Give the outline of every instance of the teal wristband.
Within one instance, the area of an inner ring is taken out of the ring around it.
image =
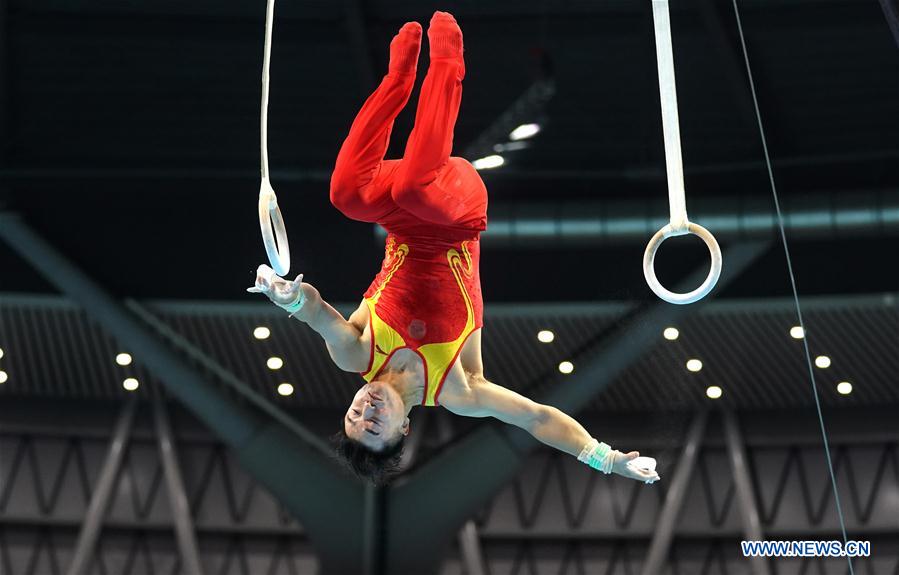
[[[603,473],[610,474],[615,460],[614,451],[608,444],[599,441],[595,439],[591,439],[584,447],[578,457],[578,460]]]
[[[280,307],[289,313],[290,317],[294,315],[301,310],[307,299],[303,291],[302,286],[300,286],[297,297],[292,303],[288,304],[276,304]]]

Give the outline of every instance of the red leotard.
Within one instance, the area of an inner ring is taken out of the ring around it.
[[[421,355],[426,373],[424,405],[436,405],[441,385],[470,333],[482,326],[483,307],[478,269],[480,232],[486,229],[487,191],[476,170],[465,159],[450,157],[454,126],[459,109],[464,71],[460,44],[457,57],[435,58],[432,38],[431,64],[423,84],[414,126],[402,160],[383,160],[394,120],[409,98],[415,79],[414,67],[411,71],[391,70],[360,110],[340,151],[332,178],[330,192],[332,204],[351,219],[381,224],[388,232],[382,269],[363,296],[370,307],[372,342],[370,364],[363,376],[368,382],[377,377],[394,352],[405,347]]]

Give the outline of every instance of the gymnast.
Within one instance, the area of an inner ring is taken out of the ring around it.
[[[348,320],[322,299],[318,290],[298,276],[295,281],[284,280],[265,264],[258,269],[255,286],[248,291],[265,293],[271,300],[321,335],[337,368],[361,374],[366,383],[359,389],[342,419],[342,430],[336,436],[337,452],[357,475],[382,485],[398,467],[405,437],[410,431],[409,413],[414,406],[442,406],[454,414],[472,417],[492,417],[524,429],[541,442],[574,456],[597,470],[651,483],[660,478],[652,468],[629,465],[640,453],[622,453],[593,438],[576,420],[554,407],[543,405],[485,379],[481,354],[482,300],[479,275],[479,234],[486,229],[487,190],[476,170],[464,159],[450,156],[465,72],[462,32],[451,14],[436,11],[428,29],[430,64],[421,91],[414,125],[402,160],[383,160],[394,121],[410,97],[415,81],[423,28],[416,22],[406,23],[391,42],[389,70],[374,93],[365,102],[339,152],[330,187],[331,204],[352,220],[378,223],[388,231],[382,267]]]

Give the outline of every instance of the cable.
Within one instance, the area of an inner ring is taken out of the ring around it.
[[[785,231],[784,220],[775,183],[772,165],[768,149],[767,142],[759,107],[757,95],[751,70],[737,0],[733,0],[734,9],[747,73],[749,80],[759,130],[775,205],[780,233],[784,249],[798,320],[803,333],[803,345],[808,367],[812,390],[819,420],[824,446],[826,459],[830,476],[843,539],[844,547],[848,540],[844,518],[837,487],[830,451],[829,443],[814,374],[814,370],[808,345],[807,331],[805,330],[798,293]],[[847,555],[850,574],[854,575],[851,557]]]

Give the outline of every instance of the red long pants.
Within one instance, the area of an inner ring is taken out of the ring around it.
[[[384,160],[394,120],[409,99],[415,80],[415,72],[404,74],[393,72],[384,77],[378,88],[366,101],[353,123],[349,134],[341,148],[331,180],[330,195],[332,204],[352,220],[381,223],[388,231],[393,227],[426,223],[483,231],[486,227],[487,191],[477,171],[464,158],[450,157],[454,128],[461,100],[464,64],[460,58],[432,59],[421,90],[414,127],[409,137],[403,160]]]

